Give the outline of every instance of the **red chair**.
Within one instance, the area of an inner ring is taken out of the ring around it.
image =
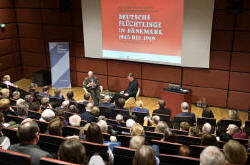
[[[34,119],[39,120],[41,118],[41,114],[38,112],[30,110],[28,110],[28,117]]]
[[[10,140],[11,144],[15,144],[19,142],[19,140],[17,136],[17,130],[12,128],[3,128],[2,131],[4,136],[7,136]]]
[[[173,143],[169,142],[156,140],[152,140],[151,143],[152,144],[158,145],[159,147],[159,152],[162,154],[171,154],[173,155],[178,154],[179,149],[182,144],[177,143]]]
[[[160,164],[163,165],[200,165],[200,159],[196,158],[187,157],[183,156],[173,155],[160,154],[159,158],[160,160]]]
[[[41,158],[40,159],[40,165],[78,165],[80,164],[75,164],[59,160],[49,158],[43,157]]]
[[[68,126],[66,126],[62,128],[63,135],[64,137],[76,135],[79,136],[80,128],[76,127]]]
[[[176,141],[179,143],[187,145],[200,145],[201,143],[201,138],[197,137],[187,136],[180,135],[176,136]]]
[[[38,144],[40,147],[42,149],[50,153],[52,153],[57,154],[60,144],[66,140],[64,137],[51,135],[47,134],[40,134],[40,138]]]
[[[133,164],[132,161],[133,163],[133,158],[135,153],[135,149],[132,149],[124,147],[117,146],[113,148],[115,149],[113,151],[114,157],[114,164],[117,165],[124,164],[126,161],[126,164]]]
[[[129,147],[129,143],[131,138],[131,136],[123,135],[117,135],[116,137],[119,142],[121,142],[122,146],[125,147]]]
[[[25,165],[31,165],[31,156],[26,154],[23,154],[16,152],[0,149],[0,164],[3,165],[16,165],[20,164]]]

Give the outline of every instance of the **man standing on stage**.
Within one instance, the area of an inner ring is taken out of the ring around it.
[[[89,71],[88,73],[88,77],[86,77],[83,84],[84,88],[86,88],[89,93],[90,93],[92,98],[94,102],[94,105],[98,105],[99,104],[100,94],[99,80],[95,77],[92,71]]]
[[[136,97],[136,96],[138,89],[138,84],[137,80],[134,79],[134,77],[133,73],[129,73],[128,78],[129,82],[130,80],[128,88],[124,91],[119,92],[121,93],[116,93],[113,98],[112,101],[116,101],[120,98],[122,97],[127,100],[128,98],[132,97]]]

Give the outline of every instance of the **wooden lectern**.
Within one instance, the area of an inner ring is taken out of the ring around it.
[[[160,93],[161,97],[161,99],[165,100],[166,104],[166,107],[164,108],[167,108],[171,110],[171,120],[173,119],[176,114],[181,113],[181,104],[182,102],[186,102],[190,104],[189,105],[191,104],[191,91],[186,89],[181,89],[177,90],[168,88],[164,88]],[[191,109],[191,106],[190,107]]]

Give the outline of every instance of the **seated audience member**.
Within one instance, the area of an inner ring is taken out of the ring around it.
[[[97,122],[97,124],[100,128],[102,133],[107,133],[108,131],[108,126],[106,121],[102,120],[101,120]]]
[[[3,78],[3,84],[7,85],[7,87],[10,86],[18,88],[18,86],[13,84],[12,82],[11,84],[11,79],[10,75],[4,75]]]
[[[115,106],[112,102],[111,104],[111,100],[110,96],[106,95],[104,98],[104,102],[99,104],[100,107],[104,107],[111,108],[111,109],[116,107]]]
[[[90,123],[91,122],[95,122],[96,120],[96,118],[91,114],[93,106],[94,106],[93,103],[89,103],[86,105],[86,109],[85,107],[86,111],[85,112],[81,114],[81,119],[86,121]]]
[[[226,161],[229,164],[233,164],[242,165],[246,163],[248,158],[248,155],[246,151],[246,148],[241,144],[237,141],[231,140],[229,140],[223,147],[223,151],[225,155]]]
[[[49,90],[49,86],[44,86],[42,90],[42,92],[38,93],[43,97],[50,98]]]
[[[228,128],[227,129],[227,134],[228,134],[234,138],[247,139],[247,137],[246,133],[241,131],[241,129],[237,126],[233,124],[229,124]]]
[[[74,95],[73,91],[68,91],[66,95],[67,95],[67,100],[68,100],[70,105],[77,105],[77,103],[75,99],[74,100]]]
[[[68,116],[69,118],[68,114],[64,113],[66,112],[61,109],[59,109],[54,111],[56,116],[56,117],[60,119],[64,125],[64,126],[68,126],[69,124],[69,122],[67,120]]]
[[[58,159],[64,161],[66,161],[72,163],[84,165],[88,165],[88,161],[85,148],[84,145],[81,144],[79,140],[72,138],[63,142],[60,146],[58,152]]]
[[[31,83],[29,88],[29,92],[33,94],[37,94],[36,90],[37,88],[37,84],[35,83]]]
[[[87,123],[82,127],[80,127],[79,138],[81,140],[86,140],[86,133],[90,124],[91,123]]]
[[[80,127],[81,119],[81,117],[77,114],[70,116],[69,119],[69,124],[74,127]]]
[[[230,110],[228,111],[229,117],[229,119],[234,120],[241,120],[239,118],[239,114],[237,110]]]
[[[141,147],[136,150],[133,160],[133,165],[158,165],[159,163],[159,159],[156,158],[155,153],[152,148],[151,146],[143,145]]]
[[[188,122],[181,122],[180,125],[180,130],[183,131],[189,131],[190,126]]]
[[[123,115],[119,114],[116,115],[116,120],[118,124],[119,126],[120,124],[120,123],[124,122],[123,117]]]
[[[212,127],[209,123],[205,123],[202,128],[202,133],[205,134],[207,133],[210,134],[212,133]]]
[[[151,118],[153,119],[151,119],[147,117],[144,118],[144,123],[145,125],[149,125],[153,127],[154,127],[159,123],[160,119],[161,118],[157,115],[155,115]]]
[[[106,121],[107,119],[105,116],[101,115],[100,115],[97,120],[98,121],[102,120]]]
[[[70,105],[69,108],[68,112],[69,111],[71,113],[78,113],[79,112],[78,108],[74,105]]]
[[[149,114],[149,110],[146,108],[144,108],[143,103],[140,99],[139,101],[136,101],[136,103],[137,107],[134,107],[133,110],[135,112],[144,112],[148,114]]]
[[[127,128],[131,128],[136,122],[132,119],[128,119],[126,122],[126,126]]]
[[[209,108],[205,108],[204,110],[203,108],[202,117],[207,118],[214,118],[214,114],[213,113]]]
[[[115,101],[115,108],[122,109],[126,109],[124,108],[126,100],[123,98],[119,98],[119,99]]]
[[[142,126],[138,123],[137,123],[133,124],[133,125],[130,129],[130,135],[133,136],[144,136],[145,134],[143,126]]]
[[[4,136],[2,132],[2,127],[3,129],[5,122],[4,115],[1,111],[0,114],[0,147],[1,149],[5,149],[6,150],[10,145],[10,139],[6,136]]]
[[[16,111],[15,111],[10,107],[10,103],[9,99],[3,98],[4,99],[0,99],[0,113],[1,111],[4,115],[5,118],[8,114],[16,116],[18,115]]]
[[[3,98],[9,99],[10,94],[10,90],[6,88],[2,88],[4,89],[0,89],[2,90],[0,91],[2,95],[2,99]]]
[[[90,95],[91,97],[90,93],[85,93],[83,97],[83,98],[84,99],[79,102],[82,103],[86,105],[90,102]]]
[[[169,109],[165,108],[166,104],[167,103],[163,100],[158,100],[158,104],[159,108],[153,111],[153,113],[162,114],[171,116],[169,115],[171,115],[171,111]]]
[[[24,99],[25,101],[25,105],[26,103],[29,107],[29,110],[34,110],[34,106],[37,102],[34,101],[34,97],[31,95],[26,95]]]
[[[154,132],[159,133],[165,133],[165,130],[169,128],[168,127],[167,123],[163,121],[159,121],[155,128]]]
[[[215,135],[209,134],[205,133],[207,134],[203,134],[201,137],[201,145],[204,146],[218,146],[218,143]]]
[[[54,90],[54,96],[50,97],[52,98],[56,98],[60,100],[61,102],[62,103],[65,99],[63,95],[62,93],[61,95],[61,89],[57,88],[55,89]]]
[[[29,106],[26,104],[24,104],[17,107],[17,112],[18,116],[24,118],[28,118],[28,114]]]
[[[184,156],[190,156],[190,151],[189,147],[185,145],[181,145],[179,149],[179,155]]]
[[[62,121],[58,118],[55,118],[51,120],[48,125],[48,132],[50,135],[61,136],[62,136],[62,129],[64,125]]]
[[[32,165],[39,165],[40,163],[40,158],[43,157],[52,157],[49,153],[41,149],[40,148],[37,144],[39,140],[39,128],[36,122],[29,120],[24,120],[20,125],[17,130],[17,135],[19,139],[20,143],[12,145],[9,148],[9,150],[25,154],[31,155],[31,159]]]
[[[97,154],[96,154],[91,157],[89,162],[88,165],[105,165],[105,163],[101,156]]]
[[[143,144],[144,146],[145,140],[146,139],[142,136],[135,136],[131,137],[129,145],[129,148],[133,149],[137,149],[141,147]]]
[[[103,144],[104,140],[103,141],[103,136],[100,128],[97,124],[92,122],[88,127],[88,129],[86,133],[86,141],[92,142],[94,143]]]
[[[189,136],[199,137],[200,135],[200,131],[198,127],[194,126],[195,127],[190,127],[189,130]]]
[[[169,129],[165,129],[164,136],[162,140],[163,141],[165,141],[175,143],[176,141],[176,137],[174,133]]]
[[[189,104],[187,102],[183,102],[181,105],[181,107],[182,113],[177,114],[176,117],[180,117],[191,116],[194,123],[195,121],[195,114],[190,112],[189,111]]]
[[[95,106],[92,108],[91,114],[95,117],[98,117],[100,115],[100,111],[99,107]]]
[[[20,98],[20,92],[16,90],[16,92],[15,90],[12,94],[12,99],[16,101]]]
[[[214,146],[209,146],[207,147],[201,152],[200,157],[200,165],[225,165],[225,157],[223,153],[222,153],[218,147]]]
[[[25,104],[25,100],[24,100],[21,98],[16,101],[16,106],[19,107],[21,105]],[[39,108],[40,108],[40,107],[39,106]]]
[[[49,109],[47,109],[43,111],[41,115],[41,118],[38,120],[42,121],[49,122],[53,119],[55,118],[55,114],[53,110]]]
[[[63,101],[60,107],[55,108],[56,110],[60,110],[58,109],[65,111],[69,111],[69,102],[70,101],[66,100],[64,101]]]
[[[41,103],[40,110],[44,111],[46,109],[53,109],[53,108],[49,102],[49,98],[48,97],[44,97],[41,99]]]

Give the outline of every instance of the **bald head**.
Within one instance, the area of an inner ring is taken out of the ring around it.
[[[36,122],[32,121],[28,121],[23,123],[18,127],[18,129],[17,134],[21,143],[30,144],[37,143],[39,138],[38,139],[39,135],[39,128]]]
[[[181,105],[181,108],[182,112],[188,112],[189,110],[189,104],[187,102],[183,102]]]

